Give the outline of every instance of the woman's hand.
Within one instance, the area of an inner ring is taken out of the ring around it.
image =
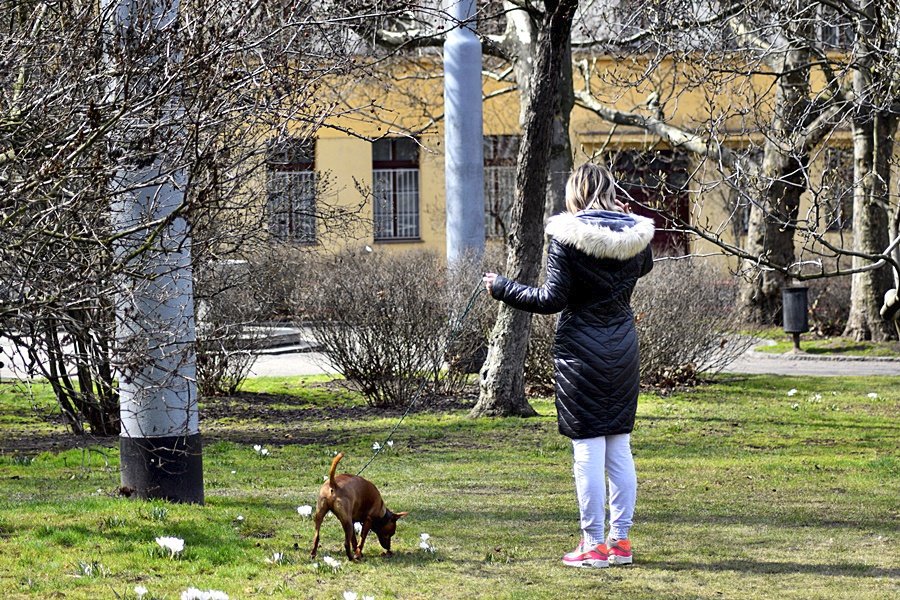
[[[483,276],[483,282],[489,294],[492,295],[492,288],[493,284],[497,277],[497,273],[486,272]]]

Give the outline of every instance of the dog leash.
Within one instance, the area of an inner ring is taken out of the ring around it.
[[[374,453],[361,469],[356,474],[358,477],[373,462],[387,445],[388,441],[392,440],[393,436],[419,399],[426,385],[430,381],[424,378],[414,393],[406,409],[385,439],[384,443],[377,445]],[[461,331],[461,326],[466,317],[474,306],[480,293],[485,290],[484,283],[480,280],[471,293],[464,309],[460,314],[458,318],[454,321],[442,352],[440,356],[444,356]]]

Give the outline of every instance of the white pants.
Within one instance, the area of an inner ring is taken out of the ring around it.
[[[604,529],[606,509],[606,479],[609,479],[609,506],[610,536],[616,539],[627,539],[632,522],[636,498],[637,479],[630,444],[630,433],[585,439],[572,440],[574,452],[574,472],[580,515],[580,522],[585,544],[596,545],[605,542]]]

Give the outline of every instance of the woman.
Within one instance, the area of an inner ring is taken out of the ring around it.
[[[650,242],[655,231],[652,220],[628,213],[628,207],[615,198],[615,182],[607,168],[588,163],[576,169],[567,182],[566,201],[568,211],[550,218],[545,231],[553,237],[548,253],[546,282],[540,287],[526,286],[493,273],[485,273],[484,282],[491,296],[521,310],[547,314],[562,311],[557,323],[554,351],[556,402],[559,432],[572,439],[582,538],[575,550],[563,556],[564,565],[583,567],[605,567],[611,564],[631,564],[632,554],[629,535],[636,498],[636,478],[630,446],[630,434],[634,425],[639,387],[639,365],[638,346],[630,300],[636,281],[652,269]],[[604,539],[607,476],[609,480],[610,536]]]

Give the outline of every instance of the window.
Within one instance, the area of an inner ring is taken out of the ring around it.
[[[688,241],[681,224],[689,222],[690,216],[686,189],[689,179],[689,159],[683,151],[663,150],[652,151],[622,150],[607,155],[607,163],[616,179],[620,200],[631,203],[631,207],[634,212],[654,219],[657,229],[653,242],[654,252],[665,255],[680,255],[688,252]]]
[[[499,136],[484,136],[484,177],[485,227],[486,237],[507,237],[511,224],[511,210],[515,200],[516,188],[516,164],[520,142],[520,135],[501,135]]]
[[[825,153],[821,187],[818,208],[818,219],[823,219],[828,230],[852,229],[853,213],[854,179],[852,150],[843,148],[826,148]]]
[[[856,33],[853,21],[848,14],[836,7],[828,6],[823,4],[818,7],[819,14],[816,23],[818,30],[818,40],[824,46],[825,50],[848,50],[854,42]]]
[[[317,182],[314,157],[314,140],[293,138],[277,143],[270,144],[267,153],[267,165],[268,169],[267,190],[268,227],[271,238],[276,241],[310,244],[316,242],[316,186]]]
[[[373,155],[374,237],[376,241],[419,239],[419,148],[416,140],[409,138],[385,138],[374,142],[372,147]]]

